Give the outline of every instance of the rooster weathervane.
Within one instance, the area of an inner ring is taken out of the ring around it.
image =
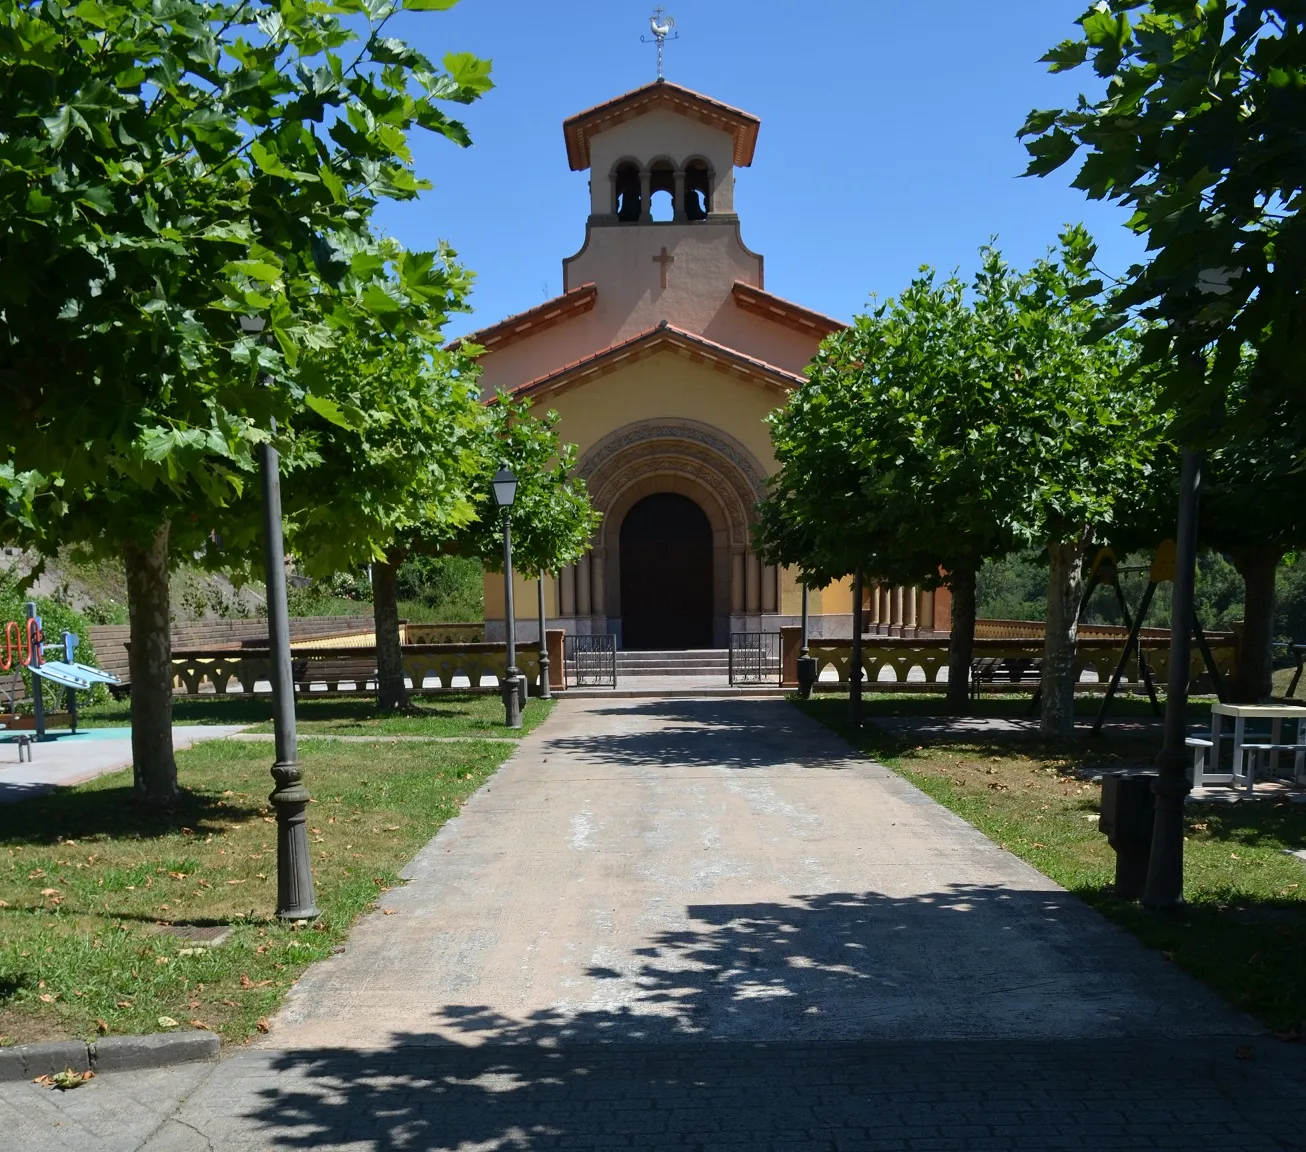
[[[679,38],[679,34],[674,32],[675,20],[670,15],[666,14],[662,6],[657,5],[649,21],[650,29],[653,35],[652,42],[646,36],[641,36],[641,43],[657,42],[657,66],[658,80],[664,79],[664,44],[668,39],[674,40]]]

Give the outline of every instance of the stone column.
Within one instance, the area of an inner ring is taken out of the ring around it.
[[[743,550],[734,550],[731,555],[731,612],[739,615],[745,611],[745,554]]]
[[[640,174],[641,198],[641,222],[651,222],[651,172],[645,168]]]
[[[686,174],[683,168],[677,168],[674,173],[674,193],[673,218],[674,222],[684,222],[686,218],[684,206]]]
[[[904,633],[908,627],[914,634],[917,627],[917,609],[919,598],[919,589],[915,587],[906,590],[904,598]]]
[[[904,589],[898,586],[893,589],[892,597],[891,624],[898,629],[895,635],[901,635],[903,620],[903,599]]]
[[[578,560],[576,567],[576,611],[578,616],[589,617],[592,613],[590,570],[590,557],[588,553]]]
[[[565,565],[561,571],[559,584],[560,596],[559,615],[566,617],[574,617],[576,613],[576,570],[575,565]]]
[[[876,581],[871,587],[869,621],[868,619],[869,630],[878,633],[881,621],[880,602],[881,582]]]
[[[760,611],[760,596],[761,570],[760,559],[756,553],[750,550],[747,554],[746,573],[746,611],[752,615]]]
[[[925,590],[920,593],[920,598],[918,614],[918,628],[920,632],[932,633],[934,629],[934,590]]]
[[[595,548],[590,552],[592,614],[596,616],[602,616],[606,615],[605,578],[605,550],[601,548]]]
[[[762,574],[762,612],[767,613],[776,613],[778,604],[778,570],[773,564],[764,568]]]

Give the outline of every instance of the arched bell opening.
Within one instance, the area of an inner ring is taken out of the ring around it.
[[[643,215],[642,184],[639,165],[632,161],[622,161],[615,169],[613,183],[614,198],[613,211],[621,223],[638,223]]]
[[[707,163],[701,160],[690,160],[685,167],[684,218],[689,221],[705,220],[711,211],[711,171]]]

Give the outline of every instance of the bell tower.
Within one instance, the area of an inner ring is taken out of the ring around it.
[[[590,223],[597,226],[734,221],[734,168],[751,165],[761,121],[752,115],[661,79],[654,83],[568,119],[564,124],[570,168],[575,171],[590,170]]]
[[[723,308],[733,309],[732,294],[735,284],[763,288],[762,258],[744,245],[734,201],[735,169],[752,164],[760,123],[757,117],[662,79],[579,114],[563,122],[570,169],[589,172],[589,209],[584,246],[564,263],[564,287],[568,292],[591,284],[598,290],[595,318],[610,326],[615,340],[661,322],[704,333]]]

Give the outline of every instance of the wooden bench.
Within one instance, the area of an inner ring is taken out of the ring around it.
[[[975,700],[979,698],[981,682],[996,683],[1003,678],[1013,685],[1022,684],[1038,684],[1041,680],[1042,662],[1039,658],[997,657],[980,657],[972,660],[970,681],[971,699]]]

